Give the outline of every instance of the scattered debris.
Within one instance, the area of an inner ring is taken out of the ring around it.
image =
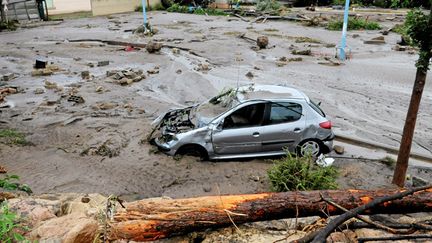
[[[100,102],[98,103],[97,103],[93,106],[91,107],[95,110],[109,110],[114,108],[118,106],[118,105],[113,103],[107,102]]]
[[[247,72],[245,76],[250,79],[253,79],[254,78],[254,74],[250,71],[248,72]]]
[[[172,53],[178,55],[176,54],[180,54],[180,50],[177,48],[172,48]]]
[[[284,56],[280,57],[276,62],[276,64],[279,68],[280,67],[284,66],[290,62],[298,62],[303,61],[303,58],[301,57],[288,58]]]
[[[257,45],[260,49],[264,49],[268,46],[269,42],[268,37],[264,36],[259,36],[256,41]]]
[[[314,43],[318,44],[323,43],[320,40],[311,38],[309,37],[296,37],[296,38],[295,42],[298,43]]]
[[[199,64],[198,65],[195,69],[196,71],[200,71],[205,72],[209,71],[212,68],[210,68],[208,63],[204,62],[203,62]]]
[[[45,80],[44,83],[44,87],[47,89],[57,89],[58,87],[58,86],[55,82],[51,82],[47,80]]]
[[[364,41],[364,44],[372,44],[379,45],[387,43],[385,41],[385,40],[384,36],[378,36],[380,37],[376,37],[369,40]]]
[[[95,91],[98,93],[99,93],[103,92],[104,88],[102,86],[98,86]]]
[[[181,74],[182,72],[181,68],[180,70],[179,68],[176,72],[177,74]]]
[[[85,102],[84,98],[82,96],[72,95],[66,100],[69,102],[73,102],[79,104],[81,104]]]
[[[160,51],[162,47],[162,43],[150,41],[150,42],[147,43],[146,47],[145,47],[148,52],[151,53],[155,53]]]
[[[58,66],[54,65],[47,65],[45,68],[41,69],[34,69],[31,73],[32,76],[48,76],[53,74],[53,73],[61,70]]]
[[[35,69],[45,69],[47,66],[47,61],[45,60],[37,59],[34,66]]]
[[[106,61],[98,61],[97,65],[98,67],[107,66],[110,64],[110,61],[104,60]]]
[[[41,94],[45,93],[45,89],[41,88],[37,88],[32,92],[35,94]]]
[[[397,44],[397,45],[394,46],[393,50],[398,51],[406,51],[407,49],[407,47],[406,46],[402,46]]]
[[[90,72],[88,71],[82,71],[81,74],[82,79],[90,79]]]
[[[4,174],[8,172],[7,171],[5,167],[1,166],[0,167],[0,174]]]
[[[353,33],[352,38],[357,38],[361,36],[358,34],[354,34]]]
[[[343,146],[339,145],[335,145],[334,144],[333,149],[337,154],[342,154],[340,155],[344,154],[345,151]]]
[[[107,77],[110,77],[115,81],[113,82],[122,85],[129,85],[135,82],[139,82],[147,77],[143,74],[143,70],[139,69],[131,68],[126,68],[128,69],[120,70],[110,70],[106,72]],[[97,92],[101,92],[102,90],[101,91],[97,91]]]
[[[343,64],[339,61],[340,60],[329,58],[331,57],[324,57],[325,62],[318,62],[318,64],[330,66],[339,66]]]
[[[13,73],[9,73],[4,75],[3,74],[2,81],[10,81],[15,78],[15,74]]]
[[[307,50],[293,50],[291,53],[294,55],[303,55],[310,56],[312,55],[312,51],[309,49],[305,49]]]

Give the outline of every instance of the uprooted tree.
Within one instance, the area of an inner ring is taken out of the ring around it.
[[[407,168],[410,155],[413,137],[414,132],[421,99],[426,80],[427,73],[432,55],[432,7],[429,15],[424,14],[421,10],[412,10],[407,16],[406,22],[407,32],[413,43],[419,47],[419,58],[416,64],[417,71],[408,112],[406,118],[396,165],[393,178],[393,183],[403,188],[405,181]]]
[[[432,186],[422,187],[408,191],[404,190],[387,190],[367,191],[361,190],[311,191],[300,191],[277,193],[267,193],[243,195],[212,196],[182,199],[150,199],[133,202],[126,204],[124,209],[117,207],[118,211],[112,216],[105,226],[106,237],[110,240],[117,240],[124,239],[138,241],[150,241],[210,228],[217,228],[239,223],[286,218],[302,217],[314,215],[334,215],[344,213],[339,208],[327,204],[322,198],[331,201],[347,210],[354,210],[359,207],[362,209],[350,214],[346,218],[353,217],[358,213],[370,214],[379,213],[393,213],[432,212],[432,206],[430,199],[432,195]],[[108,206],[106,211],[112,211]]]

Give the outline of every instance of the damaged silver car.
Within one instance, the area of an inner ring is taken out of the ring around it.
[[[171,110],[157,118],[153,123],[154,129],[148,138],[162,151],[170,155],[186,154],[197,155],[204,159],[227,159],[283,155],[288,151],[302,156],[309,152],[313,157],[331,151],[334,134],[331,129],[332,125],[318,105],[313,102],[303,93],[293,88],[281,86],[265,85],[249,85],[223,91],[221,94],[203,103],[182,109]]]

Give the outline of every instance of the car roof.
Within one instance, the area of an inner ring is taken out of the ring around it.
[[[238,88],[238,92],[237,97],[241,103],[252,100],[271,100],[292,99],[301,99],[309,101],[309,98],[302,92],[294,88],[286,86],[270,85],[250,85],[246,86],[242,86]]]

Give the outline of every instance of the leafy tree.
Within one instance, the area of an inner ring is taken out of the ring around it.
[[[427,72],[429,68],[430,60],[432,57],[432,9],[429,15],[427,15],[423,12],[419,10],[411,10],[407,16],[405,24],[406,26],[406,32],[410,37],[414,45],[419,46],[419,58],[416,64],[417,71],[409,107],[402,136],[402,138],[395,170],[393,178],[393,183],[403,188],[405,181],[407,168],[410,155],[413,136],[420,103],[426,80]]]

